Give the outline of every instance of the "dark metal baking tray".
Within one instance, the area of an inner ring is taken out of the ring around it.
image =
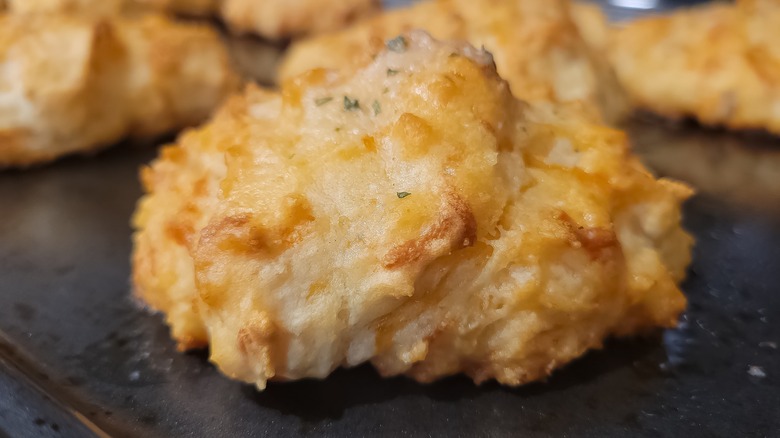
[[[136,169],[155,155],[154,149],[122,145],[93,158],[70,158],[38,170],[0,173],[0,436],[21,436],[360,436],[556,436],[585,437],[668,436],[780,437],[780,141],[759,135],[733,135],[688,125],[639,120],[629,128],[638,151],[657,173],[687,179],[701,192],[686,205],[685,225],[697,238],[693,264],[683,288],[690,301],[679,327],[645,339],[613,341],[555,373],[548,381],[512,389],[489,383],[478,387],[460,376],[423,386],[405,378],[381,379],[369,366],[337,371],[325,380],[270,384],[263,393],[219,375],[203,353],[178,354],[160,317],[146,313],[129,297],[130,216],[140,193]]]

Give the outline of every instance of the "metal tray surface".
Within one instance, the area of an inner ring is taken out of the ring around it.
[[[141,192],[137,177],[138,167],[153,158],[156,150],[122,145],[92,158],[70,158],[38,170],[0,173],[0,437],[80,436],[500,436],[549,437],[703,436],[780,437],[780,228],[780,139],[703,130],[694,126],[640,120],[628,127],[637,150],[657,173],[688,180],[700,191],[685,207],[685,225],[697,238],[692,267],[683,288],[690,301],[679,327],[650,338],[608,342],[603,350],[592,352],[555,373],[548,381],[511,389],[492,383],[476,386],[464,377],[454,377],[426,386],[402,377],[382,380],[369,366],[337,371],[327,379],[270,384],[264,393],[221,376],[202,354],[178,354],[159,315],[147,314],[129,295],[130,216]]]

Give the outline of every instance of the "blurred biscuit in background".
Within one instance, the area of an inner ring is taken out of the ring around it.
[[[92,151],[116,142],[127,136],[155,136],[175,131],[202,122],[222,100],[237,88],[239,82],[218,34],[208,26],[175,22],[163,17],[151,15],[138,18],[94,18],[72,15],[20,15],[0,15],[0,122],[0,167],[27,166],[52,160],[66,154]]]
[[[210,17],[221,18],[231,31],[241,34],[252,34],[273,40],[286,39],[338,29],[355,20],[378,11],[380,7],[379,0],[305,0],[283,1],[229,0],[7,0],[10,5],[10,10],[15,13],[79,13],[91,15],[99,15],[118,11],[147,10],[197,17]]]
[[[362,64],[382,48],[386,40],[411,29],[423,29],[440,39],[466,40],[478,47],[483,46],[492,53],[499,72],[511,85],[513,93],[519,98],[579,104],[608,121],[620,120],[626,109],[624,99],[609,66],[586,45],[569,15],[568,2],[560,0],[529,0],[514,2],[495,0],[427,0],[402,9],[388,11],[336,32],[313,37],[293,44],[280,69],[280,78],[284,79],[313,68],[343,69]]]
[[[358,19],[379,11],[380,2],[376,0],[307,0],[285,1],[227,0],[222,0],[220,7],[220,16],[231,31],[239,33],[252,33],[271,39],[283,39],[336,30]]]
[[[608,59],[633,107],[672,119],[693,118],[702,124],[738,130],[761,130],[780,135],[780,3],[773,0],[739,0],[735,3],[713,2],[690,8],[677,9],[664,14],[608,25],[596,6],[577,4],[573,6],[575,20],[589,44]]]
[[[10,13],[15,14],[76,14],[93,16],[114,15],[121,11],[124,5],[127,0],[6,0]]]

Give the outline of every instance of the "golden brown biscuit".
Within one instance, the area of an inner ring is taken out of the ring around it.
[[[437,38],[466,40],[477,47],[484,46],[493,54],[499,72],[510,84],[515,95],[523,99],[568,102],[580,101],[602,113],[608,121],[620,119],[626,109],[622,94],[608,65],[591,51],[583,41],[569,16],[567,2],[562,0],[529,0],[508,2],[501,0],[428,0],[403,9],[387,12],[338,32],[315,37],[295,43],[281,66],[280,77],[284,79],[316,67],[343,69],[362,64],[384,46],[384,42],[405,31],[417,28],[424,29]]]
[[[155,136],[200,122],[238,85],[218,35],[206,26],[176,23],[152,15],[141,19],[93,19],[55,15],[15,16],[0,16],[0,167],[23,166],[45,162],[69,153],[90,151],[113,143],[126,136]]]
[[[618,77],[634,102],[639,107],[671,118],[694,117],[704,124],[719,125],[734,129],[763,129],[780,135],[780,45],[780,4],[775,1],[748,0],[730,4],[718,3],[677,11],[668,15],[636,20],[613,32],[609,50],[609,55]]]
[[[194,16],[220,16],[232,31],[243,34],[249,33],[258,35],[271,39],[284,39],[338,29],[355,20],[379,11],[380,0],[303,0],[281,1],[233,0],[9,0],[11,12],[24,14],[39,13],[76,13],[88,15],[106,15],[115,14],[121,11],[163,11],[171,13]]]
[[[143,173],[147,190],[135,218],[134,280],[140,297],[165,312],[181,348],[210,343],[211,358],[226,375],[264,387],[267,381],[326,376],[335,368],[370,361],[385,375],[407,374],[423,382],[463,371],[478,382],[493,378],[510,386],[541,378],[613,335],[624,336],[675,323],[686,302],[678,287],[690,257],[691,238],[680,228],[680,203],[690,191],[679,183],[655,180],[627,150],[625,135],[543,103],[529,105],[515,99],[496,73],[489,54],[470,47],[439,43],[419,32],[395,41],[367,65],[341,74],[319,70],[288,80],[277,94],[250,89],[206,126],[188,134]]]
[[[163,11],[188,15],[208,16],[216,12],[218,3],[216,0],[7,0],[10,12],[16,14],[75,14],[93,16],[109,16],[127,12]]]
[[[78,14],[96,16],[114,15],[120,11],[127,0],[7,0],[9,11],[14,14]]]
[[[158,10],[162,10],[179,14],[195,16],[210,16],[215,14],[218,10],[219,5],[222,0],[123,0],[127,3],[133,3],[133,4]]]
[[[240,33],[254,33],[270,39],[277,39],[294,37],[339,29],[354,20],[371,14],[377,11],[380,5],[380,0],[302,0],[280,1],[230,0],[221,0],[220,13],[222,18],[231,30]]]

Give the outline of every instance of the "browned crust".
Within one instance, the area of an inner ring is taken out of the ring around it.
[[[275,376],[277,368],[283,368],[286,363],[289,343],[291,335],[283,330],[266,315],[262,316],[252,320],[245,326],[240,329],[237,335],[237,342],[240,353],[250,361],[265,360],[270,380],[283,381],[288,379]]]
[[[208,339],[202,338],[198,338],[188,335],[184,335],[176,339],[176,347],[177,351],[182,352],[203,349],[208,347],[209,343]]]
[[[571,235],[571,242],[572,246],[584,248],[593,260],[608,260],[614,254],[615,250],[620,250],[620,243],[613,229],[609,229],[597,227],[585,227],[578,224],[565,212],[561,212],[557,218],[568,228]]]
[[[398,269],[415,263],[423,259],[438,248],[443,247],[450,251],[472,246],[476,240],[477,234],[477,223],[473,212],[468,204],[455,194],[450,193],[445,195],[441,213],[434,224],[430,226],[417,238],[409,240],[390,249],[382,259],[382,265],[387,269]]]

